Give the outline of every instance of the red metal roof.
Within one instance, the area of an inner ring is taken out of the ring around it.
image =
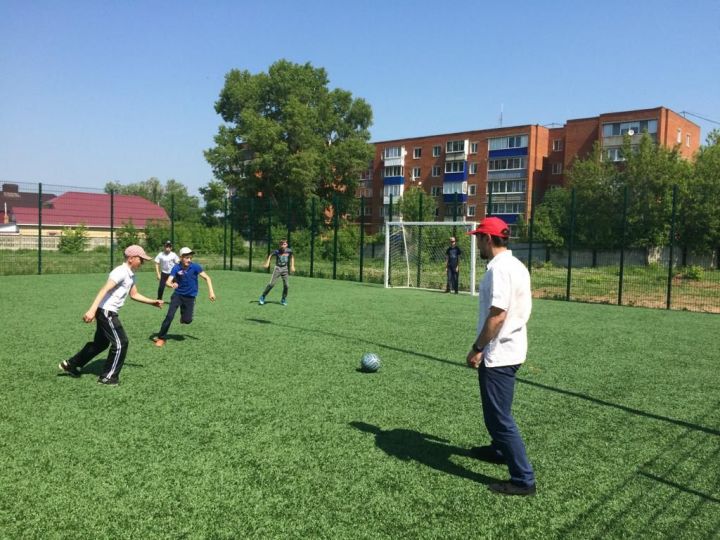
[[[76,226],[81,223],[88,227],[110,228],[110,194],[104,194],[74,192],[67,192],[48,201],[44,204],[42,212],[42,226]],[[163,208],[139,196],[131,195],[114,195],[114,208],[113,223],[114,227],[119,227],[130,221],[138,228],[144,228],[148,220],[169,220],[168,216]],[[38,225],[38,207],[20,207],[14,206],[10,212],[18,225]]]

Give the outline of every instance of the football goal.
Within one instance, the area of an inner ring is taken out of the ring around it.
[[[475,236],[466,234],[478,226],[476,222],[387,222],[385,229],[385,254],[384,283],[385,287],[411,287],[427,289],[446,289],[447,275],[445,267],[446,253],[451,235],[455,237],[462,253],[459,266],[459,289],[477,295],[476,280],[476,245]]]

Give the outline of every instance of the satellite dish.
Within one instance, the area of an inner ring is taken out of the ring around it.
[[[629,129],[627,133],[628,133],[628,135],[632,137],[635,133],[634,130],[630,129]]]

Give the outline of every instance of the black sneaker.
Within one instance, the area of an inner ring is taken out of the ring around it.
[[[488,485],[489,490],[499,494],[505,495],[526,496],[534,496],[536,493],[536,485],[534,484],[530,486],[521,486],[514,484],[511,482],[502,482]]]
[[[119,379],[116,377],[102,377],[102,376],[98,378],[97,383],[99,384],[111,386],[118,386],[119,384]]]
[[[476,459],[487,462],[501,464],[505,464],[506,461],[492,446],[488,445],[486,446],[472,447],[469,452],[470,456]]]
[[[81,374],[77,367],[72,366],[67,360],[61,362],[57,367],[69,376],[75,378],[80,378]]]

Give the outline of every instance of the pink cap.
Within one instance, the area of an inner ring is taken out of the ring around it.
[[[124,253],[125,257],[138,256],[145,260],[151,260],[151,257],[149,257],[141,246],[137,245],[130,245],[125,249]]]

